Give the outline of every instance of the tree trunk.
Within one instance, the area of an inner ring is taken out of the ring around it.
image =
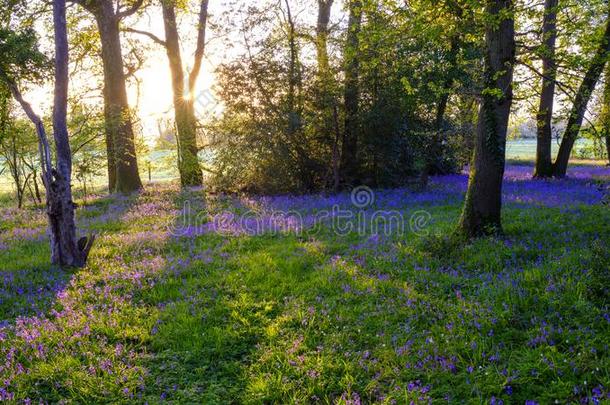
[[[55,44],[55,84],[53,118],[53,127],[56,156],[56,166],[51,173],[46,173],[47,193],[47,210],[51,235],[51,262],[56,265],[81,267],[85,266],[94,237],[84,238],[77,240],[74,212],[75,206],[72,200],[71,181],[72,160],[67,127],[67,106],[69,75],[68,48],[69,50],[66,25],[66,9],[65,0],[54,0],[53,5]]]
[[[318,102],[318,107],[321,113],[321,118],[322,122],[320,127],[324,139],[328,139],[331,146],[331,160],[332,186],[335,191],[339,190],[340,182],[340,155],[339,150],[340,134],[340,130],[338,122],[338,110],[333,93],[333,77],[330,68],[327,43],[328,41],[330,15],[334,0],[318,0],[318,13],[316,29],[317,73],[317,78],[319,83]]]
[[[459,226],[459,231],[469,237],[501,232],[502,185],[505,163],[505,152],[508,123],[513,97],[512,83],[515,58],[515,31],[512,16],[513,0],[488,0],[486,8],[488,14],[494,21],[486,28],[486,46],[484,79],[485,84],[477,129],[476,142],[470,173],[469,185]]]
[[[610,50],[610,12],[606,22],[606,27],[602,41],[588,69],[575,98],[556,160],[553,166],[553,175],[556,177],[565,177],[567,172],[568,163],[576,140],[579,134],[586,111],[587,105],[604,69]]]
[[[289,62],[288,93],[287,97],[288,111],[288,132],[291,138],[301,129],[301,117],[297,92],[301,86],[301,79],[296,30],[295,24],[292,18],[292,14],[289,2],[285,0],[288,29]]]
[[[95,238],[91,237],[77,240],[74,213],[75,205],[72,200],[71,187],[71,153],[66,123],[67,118],[68,72],[68,44],[66,26],[66,7],[65,0],[53,0],[53,12],[55,47],[55,83],[53,117],[53,125],[56,156],[56,168],[52,167],[50,149],[45,129],[42,121],[23,98],[15,82],[9,80],[8,84],[12,94],[19,103],[30,120],[34,123],[39,140],[39,147],[43,172],[43,180],[46,188],[47,214],[49,222],[51,257],[52,264],[61,266],[78,267],[83,267],[86,263],[89,252]]]
[[[610,166],[610,63],[608,63],[606,68],[605,79],[606,81],[604,90],[602,112],[601,117],[602,123],[602,127],[605,140],[608,163]]]
[[[36,200],[39,205],[42,201],[40,190],[37,179],[38,175],[37,170],[35,170],[33,171],[33,175],[32,177],[35,195]]]
[[[142,185],[138,169],[134,138],[126,88],[126,83],[119,31],[119,19],[114,10],[114,3],[109,0],[100,0],[94,3],[88,3],[88,8],[95,16],[100,36],[102,47],[102,59],[104,71],[104,86],[106,139],[109,168],[109,187],[111,191],[126,193],[141,189]]]
[[[605,138],[606,146],[607,157],[608,161],[608,165],[610,165],[610,128],[607,127],[606,130]]]
[[[362,5],[360,0],[349,0],[349,13],[346,43],[344,52],[345,74],[344,102],[345,114],[345,118],[341,158],[341,173],[343,177],[343,182],[348,186],[354,184],[357,180],[358,163],[357,159],[358,151],[358,135],[359,89],[359,75],[360,71],[359,54],[359,36],[361,28],[362,14]]]
[[[316,45],[318,69],[318,73],[323,84],[328,80],[327,76],[330,72],[327,44],[328,36],[328,27],[330,19],[331,10],[334,0],[318,0],[318,13],[316,29]]]
[[[185,87],[185,80],[180,49],[179,35],[177,30],[175,8],[175,4],[171,1],[161,1],[162,6],[165,34],[165,47],[169,62],[172,79],[173,98],[175,117],[175,122],[177,131],[178,155],[179,160],[178,165],[182,186],[201,186],[203,182],[202,173],[198,158],[197,137],[196,138],[197,124],[194,107],[192,89]]]
[[[557,32],[556,25],[558,0],[546,0],[545,4],[543,28],[543,54],[542,58],[543,66],[543,72],[542,87],[539,108],[537,115],[537,139],[536,162],[534,176],[540,178],[552,176],[553,171],[552,162],[552,124],[556,74],[556,66],[555,59]]]

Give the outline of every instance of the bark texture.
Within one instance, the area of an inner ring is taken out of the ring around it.
[[[541,94],[539,107],[537,115],[537,141],[536,160],[534,177],[551,177],[553,172],[552,161],[552,123],[556,76],[556,63],[555,59],[557,34],[557,12],[558,0],[545,0],[545,12],[542,32],[543,36],[542,50],[543,74]]]
[[[197,77],[199,73],[205,45],[205,29],[207,18],[208,0],[202,1],[199,16],[198,45],[195,57],[195,66],[193,70],[188,76],[188,84],[185,83],[185,76],[180,49],[180,41],[176,22],[175,1],[161,1],[165,32],[165,39],[164,43],[169,63],[172,80],[173,98],[178,147],[178,164],[182,187],[193,186],[201,186],[203,182],[202,172],[198,158],[197,135],[197,120],[195,115],[194,102],[195,96],[194,92]]]
[[[133,129],[127,94],[119,27],[121,19],[135,12],[142,2],[137,2],[129,9],[122,11],[116,9],[113,0],[79,0],[79,3],[94,15],[99,31],[102,47],[102,59],[104,75],[104,108],[108,162],[109,191],[127,193],[141,189],[142,185],[139,173],[135,146]]]
[[[471,166],[469,183],[463,211],[458,230],[467,237],[473,237],[501,232],[502,183],[505,165],[505,151],[508,122],[513,96],[512,84],[515,59],[515,32],[512,14],[513,0],[487,0],[486,10],[491,20],[486,30],[485,78],[485,87],[479,114],[474,155]]]

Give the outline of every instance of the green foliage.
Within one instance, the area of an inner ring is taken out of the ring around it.
[[[33,28],[25,28],[19,31],[15,31],[11,29],[0,28],[0,54],[3,56],[0,60],[0,80],[25,81],[39,81],[47,76],[50,63],[46,56],[38,50],[38,38],[36,32]]]
[[[304,32],[297,40],[299,51],[299,77],[296,95],[290,95],[289,43],[284,30],[279,30],[275,6],[248,9],[242,34],[249,39],[242,45],[248,50],[219,68],[220,96],[225,107],[223,114],[210,128],[216,142],[214,149],[214,165],[217,170],[210,181],[221,190],[244,190],[269,193],[302,192],[331,188],[333,184],[334,167],[341,151],[345,120],[342,68],[348,57],[357,59],[359,74],[358,86],[357,161],[358,181],[372,186],[390,187],[404,184],[422,172],[447,173],[459,170],[469,152],[466,140],[472,136],[472,117],[467,117],[462,109],[466,97],[455,95],[460,91],[469,91],[476,86],[480,43],[474,39],[479,29],[472,21],[476,8],[461,4],[457,11],[447,4],[434,8],[426,1],[414,2],[407,8],[391,1],[378,5],[363,1],[362,10],[364,16],[358,53],[345,49],[345,33],[331,32],[329,44],[332,77],[319,81],[316,61],[306,60],[307,39],[313,36],[305,25],[297,21],[298,30]],[[291,100],[295,100],[296,111],[289,111]]]

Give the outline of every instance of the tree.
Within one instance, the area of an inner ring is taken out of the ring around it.
[[[316,105],[320,111],[321,119],[320,129],[323,137],[327,137],[333,133],[332,140],[328,143],[332,145],[331,154],[332,188],[337,191],[340,186],[341,177],[340,172],[340,153],[341,131],[339,125],[339,113],[334,92],[335,82],[331,69],[329,59],[328,46],[329,26],[331,11],[334,0],[318,0],[318,13],[316,27],[316,35],[315,40],[317,60],[317,79],[319,88],[319,92]]]
[[[610,5],[608,5],[608,13],[606,19],[606,27],[597,49],[586,72],[582,82],[576,94],[563,136],[559,151],[553,167],[553,176],[558,177],[565,177],[567,172],[568,163],[576,140],[580,132],[590,98],[599,80],[610,55]]]
[[[67,128],[68,62],[68,44],[66,24],[66,9],[65,0],[53,0],[53,21],[55,44],[55,78],[53,120],[53,132],[55,148],[55,166],[52,165],[51,152],[45,128],[41,119],[33,110],[29,103],[25,101],[13,76],[14,74],[36,67],[45,58],[36,50],[34,36],[14,34],[7,36],[13,40],[2,44],[7,52],[8,59],[3,60],[0,66],[0,76],[27,116],[35,126],[38,137],[42,168],[42,176],[46,192],[47,214],[49,224],[51,252],[51,261],[53,265],[84,267],[95,238],[91,236],[76,240],[75,205],[72,200],[71,183],[71,168],[72,160]]]
[[[106,143],[108,162],[108,172],[109,190],[126,193],[141,189],[142,185],[138,169],[133,127],[126,89],[126,81],[120,36],[119,25],[123,19],[133,14],[142,6],[143,0],[137,0],[127,7],[118,2],[115,9],[115,2],[111,0],[75,0],[94,16],[98,27],[102,48],[102,60],[104,75],[104,108],[106,132]]]
[[[539,108],[537,115],[537,145],[536,156],[535,177],[550,177],[553,171],[552,162],[552,124],[555,90],[555,86],[557,75],[555,55],[556,51],[557,29],[557,14],[558,0],[546,0],[545,2],[542,32],[542,50],[541,48],[543,67],[542,76],[542,85]]]
[[[601,116],[602,129],[603,135],[605,139],[606,149],[608,161],[610,165],[610,63],[608,63],[606,68],[605,77],[605,84],[603,97],[603,101]]]
[[[344,52],[344,68],[345,72],[344,93],[344,107],[345,111],[344,130],[342,140],[341,166],[340,171],[344,184],[349,186],[357,181],[358,160],[359,102],[360,48],[359,50],[360,35],[362,20],[362,4],[360,0],[349,0],[348,5],[349,19],[348,17],[347,35]]]
[[[197,135],[197,121],[194,108],[195,87],[200,70],[205,48],[206,27],[208,12],[208,0],[201,0],[197,31],[197,42],[193,67],[188,76],[187,88],[185,89],[184,73],[180,51],[180,42],[177,28],[175,8],[176,4],[174,0],[161,0],[166,38],[165,45],[172,77],[172,84],[174,100],[175,120],[177,131],[178,153],[180,178],[183,186],[202,186],[202,173],[198,158]]]
[[[194,55],[192,71],[188,72],[186,80],[183,65],[180,47],[180,39],[177,27],[176,12],[177,1],[173,0],[161,0],[163,18],[165,34],[165,40],[161,39],[151,33],[126,27],[125,31],[146,35],[156,43],[165,48],[169,63],[173,93],[173,99],[175,118],[175,124],[178,135],[176,139],[178,147],[178,167],[182,186],[201,186],[203,182],[202,172],[198,157],[197,134],[198,125],[194,107],[196,83],[200,73],[203,57],[205,52],[208,11],[208,0],[201,0],[198,16],[196,48]]]
[[[37,158],[38,152],[36,136],[32,132],[30,127],[19,120],[15,120],[9,114],[10,98],[10,92],[7,96],[1,95],[0,104],[0,156],[14,184],[17,203],[17,208],[22,208],[28,191],[34,203],[41,203],[41,199],[37,177],[39,163]]]
[[[512,0],[487,0],[486,5],[487,20],[484,83],[485,87],[482,93],[482,100],[479,114],[475,148],[471,168],[468,188],[458,231],[468,237],[501,232],[502,185],[505,165],[505,151],[508,123],[513,97],[513,75],[515,60],[515,31]]]

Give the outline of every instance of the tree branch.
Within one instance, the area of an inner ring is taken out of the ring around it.
[[[192,94],[196,84],[197,78],[198,78],[202,63],[202,59],[205,51],[205,47],[206,39],[205,41],[208,12],[208,0],[201,0],[199,15],[197,34],[197,44],[194,56],[194,62],[193,67],[189,74],[189,81],[188,85],[189,94]]]
[[[118,8],[117,10],[116,17],[119,21],[125,18],[134,14],[142,6],[143,2],[143,0],[136,0],[132,5],[132,6],[122,11],[118,11]]]
[[[166,41],[163,40],[151,32],[139,30],[127,27],[123,28],[122,27],[122,31],[142,35],[147,37],[159,45],[163,47],[166,47],[167,45]]]
[[[35,125],[37,134],[39,139],[39,150],[41,158],[43,170],[43,176],[48,180],[47,176],[51,176],[52,170],[50,149],[45,129],[41,119],[33,110],[30,104],[26,101],[24,99],[15,81],[7,75],[4,71],[0,69],[0,76],[3,78],[15,100],[20,104],[26,115],[33,123]]]

